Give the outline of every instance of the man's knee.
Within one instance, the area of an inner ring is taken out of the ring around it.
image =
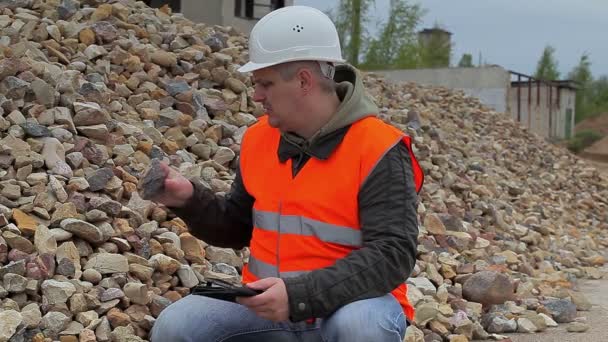
[[[405,333],[406,323],[404,315],[398,302],[393,298],[388,296],[354,302],[347,305],[338,310],[323,322],[323,335],[327,337],[332,341],[371,341],[375,340],[390,341],[400,341],[403,337]]]
[[[151,335],[151,341],[155,342],[172,341],[200,341],[200,337],[210,338],[217,329],[218,321],[216,320],[211,321],[208,316],[225,311],[224,307],[224,303],[200,296],[191,295],[185,297],[170,305],[161,312],[154,324]]]
[[[164,341],[175,340],[173,341],[182,340],[179,336],[183,337],[187,336],[189,329],[183,329],[188,326],[188,318],[185,310],[181,308],[188,302],[184,299],[181,299],[164,309],[157,318],[152,329],[151,336],[151,341]],[[178,324],[175,322],[181,322]]]

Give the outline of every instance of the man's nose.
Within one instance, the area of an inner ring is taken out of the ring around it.
[[[262,102],[265,98],[264,92],[258,87],[255,87],[253,96],[253,100],[257,102]]]

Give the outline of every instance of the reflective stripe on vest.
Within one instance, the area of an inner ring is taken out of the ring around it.
[[[255,210],[254,208],[253,221],[254,226],[263,230],[278,232],[280,227],[281,234],[294,234],[304,236],[314,236],[320,240],[325,242],[357,247],[361,247],[362,243],[361,231],[350,228],[326,223],[301,216],[285,215],[279,215],[278,213]]]
[[[248,270],[254,274],[260,279],[270,277],[279,277],[284,278],[295,277],[309,272],[311,271],[303,271],[279,272],[277,267],[273,265],[264,262],[250,255],[248,265]]]

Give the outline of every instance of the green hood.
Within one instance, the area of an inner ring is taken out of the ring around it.
[[[358,70],[351,66],[346,64],[336,66],[334,79],[337,84],[336,91],[341,102],[336,112],[329,121],[306,142],[302,141],[303,139],[292,133],[287,133],[283,134],[284,138],[290,142],[301,146],[306,145],[310,146],[318,139],[339,129],[349,125],[358,120],[368,116],[376,116],[379,110],[371,98],[365,91],[361,75]]]

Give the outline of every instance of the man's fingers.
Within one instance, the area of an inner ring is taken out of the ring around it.
[[[175,178],[166,178],[165,181],[165,186],[166,190],[170,191],[179,190],[179,188],[182,183],[179,179]]]
[[[273,286],[279,281],[279,278],[275,278],[271,277],[270,278],[266,278],[255,281],[256,282],[247,283],[246,286],[257,290],[262,290],[264,291]]]
[[[270,296],[264,296],[267,294],[263,293],[261,294],[256,296],[248,297],[237,297],[237,302],[250,308],[260,308],[269,305],[271,302],[271,298],[268,297]]]

